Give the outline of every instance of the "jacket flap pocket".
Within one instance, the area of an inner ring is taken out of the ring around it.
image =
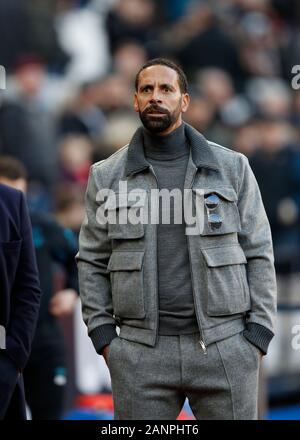
[[[227,187],[223,187],[225,188],[207,188],[203,189],[204,193],[204,197],[209,195],[210,194],[214,193],[218,195],[221,198],[231,202],[237,201],[237,195],[233,188]]]
[[[247,263],[247,260],[241,246],[237,245],[233,245],[235,246],[230,246],[214,248],[202,249],[202,252],[208,267],[215,267],[229,265],[238,264],[242,264]]]
[[[146,202],[146,192],[134,191],[129,192],[111,194],[108,198],[105,204],[105,208],[108,210],[112,210],[122,208],[126,208],[135,207],[137,208],[144,207]]]
[[[144,256],[144,251],[132,251],[126,252],[122,251],[118,252],[119,251],[113,251],[110,258],[108,265],[108,270],[113,271],[122,271],[141,270]]]

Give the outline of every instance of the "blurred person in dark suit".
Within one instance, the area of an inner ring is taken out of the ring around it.
[[[36,332],[32,346],[32,351],[27,365],[24,371],[24,379],[26,400],[30,408],[33,419],[58,419],[62,416],[67,378],[64,337],[57,318],[68,315],[73,312],[77,298],[77,270],[74,257],[77,250],[77,241],[71,230],[61,226],[50,215],[31,210],[30,214],[32,223],[33,237],[42,292],[42,297]],[[26,171],[20,162],[13,158],[5,156],[0,157],[0,182],[19,189],[25,193],[27,188]],[[66,288],[55,293],[54,281],[54,262],[63,267],[66,275]]]
[[[29,357],[40,305],[40,288],[32,237],[31,225],[24,196],[20,191],[11,188],[0,183],[0,283],[1,287],[0,296],[0,419],[8,419],[21,420],[26,418],[23,377],[22,373]]]

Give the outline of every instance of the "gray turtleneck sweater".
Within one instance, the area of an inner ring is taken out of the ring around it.
[[[176,335],[193,333],[199,331],[196,318],[192,290],[190,267],[183,211],[183,204],[178,208],[182,210],[183,223],[179,224],[174,224],[174,205],[171,197],[170,224],[162,224],[162,206],[160,197],[159,210],[159,223],[157,227],[158,286],[159,290],[159,335]],[[165,188],[171,190],[178,188],[183,192],[186,169],[190,151],[185,135],[183,124],[167,136],[153,135],[144,128],[143,134],[145,155],[148,161],[153,167],[158,183],[159,190]]]

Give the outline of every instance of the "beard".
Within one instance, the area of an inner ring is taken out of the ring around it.
[[[180,103],[179,103],[177,108],[172,112],[169,111],[161,107],[156,105],[152,105],[143,111],[144,112],[139,111],[139,115],[142,123],[145,128],[150,132],[155,133],[159,133],[163,132],[176,122],[181,112]],[[162,116],[154,116],[150,113],[160,113]]]

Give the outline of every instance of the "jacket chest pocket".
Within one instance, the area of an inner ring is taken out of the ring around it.
[[[143,265],[144,251],[113,251],[108,264],[108,269],[110,272],[112,295],[114,314],[122,318],[144,318],[145,315],[143,284]]]
[[[206,275],[205,280],[205,288],[207,295],[207,314],[210,316],[217,316],[228,315],[245,312],[250,309],[251,304],[250,299],[250,295],[246,272],[246,265],[247,261],[243,251],[240,245],[234,245],[215,248],[201,249],[205,262]]]
[[[219,236],[225,234],[236,233],[240,231],[241,227],[240,218],[237,203],[237,196],[233,188],[223,188],[206,188],[199,192],[195,191],[196,195],[196,212],[199,219],[200,217],[199,225],[200,223],[200,236]],[[211,199],[215,204],[208,203]]]
[[[146,204],[146,198],[144,193],[142,193],[138,200],[130,200],[127,193],[118,193],[113,197],[109,198],[106,204],[108,223],[108,238],[113,239],[121,239],[121,240],[142,238],[144,235],[143,215]]]

